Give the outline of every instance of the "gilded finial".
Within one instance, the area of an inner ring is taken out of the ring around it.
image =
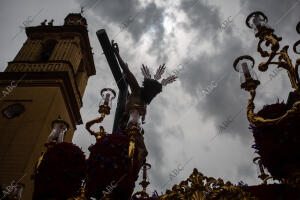
[[[136,192],[133,196],[135,196],[135,197],[139,195],[141,199],[142,198],[149,198],[149,195],[146,190],[147,190],[147,186],[151,183],[148,181],[147,180],[147,170],[151,168],[151,165],[147,163],[146,162],[143,166],[143,182],[142,180],[139,184],[143,187],[143,190],[141,191]]]

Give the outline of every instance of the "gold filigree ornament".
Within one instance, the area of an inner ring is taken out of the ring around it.
[[[179,185],[175,184],[172,188],[172,190],[167,190],[165,195],[163,195],[158,199],[163,200],[257,200],[257,198],[249,196],[251,195],[243,190],[243,186],[238,185],[234,185],[229,181],[225,183],[221,178],[216,179],[212,177],[207,177],[205,176],[195,168],[192,173],[188,179],[179,183]]]
[[[98,112],[102,115],[86,123],[86,128],[89,132],[91,135],[95,136],[97,141],[99,141],[102,137],[106,135],[106,132],[103,126],[100,126],[99,129],[100,129],[98,132],[91,130],[91,126],[97,123],[101,123],[104,120],[105,116],[110,114],[111,105],[111,101],[116,97],[116,93],[113,89],[107,88],[103,88],[100,93],[102,98],[101,102],[100,103]],[[113,96],[110,95],[112,94]]]
[[[262,57],[268,57],[267,61],[261,62],[258,66],[258,71],[264,72],[268,70],[269,66],[277,66],[277,68],[281,68],[286,70],[291,83],[292,88],[294,89],[293,93],[298,97],[297,101],[293,102],[293,107],[280,117],[273,119],[266,119],[257,115],[254,111],[255,106],[254,101],[256,93],[256,89],[260,82],[253,77],[254,71],[253,74],[248,66],[249,61],[252,62],[252,69],[254,64],[254,59],[250,56],[247,55],[239,57],[234,61],[233,65],[234,69],[242,74],[243,81],[240,87],[249,92],[251,96],[248,101],[247,112],[247,117],[250,123],[254,127],[258,127],[266,125],[274,125],[291,117],[300,115],[300,96],[299,85],[300,87],[299,74],[298,70],[300,63],[300,58],[297,58],[294,66],[288,54],[288,50],[289,46],[287,45],[280,49],[279,42],[283,39],[275,34],[274,35],[274,30],[267,25],[268,19],[263,13],[258,11],[259,12],[254,12],[249,15],[246,20],[246,25],[257,33],[255,35],[259,40],[257,50]],[[300,46],[300,40],[294,44],[293,49],[296,54],[300,54],[299,48]],[[295,28],[300,35],[300,21]],[[269,48],[269,50],[265,50],[262,48],[262,44]],[[244,61],[241,63],[242,59]]]

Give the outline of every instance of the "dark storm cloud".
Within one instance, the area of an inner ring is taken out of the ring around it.
[[[253,46],[246,48],[243,39],[244,35],[235,36],[233,33],[239,26],[229,26],[222,34],[222,38],[216,37],[212,47],[218,49],[218,53],[197,55],[197,59],[186,58],[184,69],[180,77],[183,87],[195,98],[200,99],[201,92],[211,81],[215,81],[224,75],[226,76],[208,96],[198,103],[197,108],[200,113],[206,116],[205,119],[215,119],[217,129],[228,116],[233,116],[246,106],[247,100],[239,98],[239,94],[242,92],[239,85],[238,74],[233,71],[232,64],[236,57],[246,54],[257,55],[254,53],[257,42],[253,34]],[[188,7],[187,2],[181,4],[183,9],[189,17],[189,22],[185,23],[185,29],[196,29],[199,34],[198,42],[207,40],[206,34],[215,34],[216,30],[222,22],[217,8],[210,7],[200,2],[192,9]],[[292,18],[296,25],[299,20],[299,6],[297,1],[286,1],[282,7],[282,1],[277,1],[242,1],[241,5],[246,5],[242,13],[236,17],[246,17],[249,13],[254,11],[259,8],[272,18],[277,20],[268,20],[279,26],[284,29],[288,26],[284,24],[285,18]],[[245,115],[245,108],[222,134],[240,135],[246,141],[251,138],[247,129],[248,125]],[[294,27],[290,27],[291,23],[288,23],[289,29],[294,29]],[[244,22],[238,25],[245,26]],[[191,46],[196,46],[191,43]]]
[[[300,20],[300,0],[287,0],[283,1],[277,0],[269,0],[261,1],[257,0],[249,1],[245,0],[241,0],[241,3],[247,5],[245,8],[247,9],[247,15],[254,11],[262,11],[268,18],[268,22],[271,27],[275,29],[275,33],[283,37],[283,41],[281,43],[282,46],[288,43],[291,45],[298,39],[299,39],[299,35],[297,35],[295,28],[297,24]]]
[[[86,5],[87,9],[92,10],[95,15],[99,16],[102,20],[106,21],[107,26],[109,26],[113,23],[119,27],[119,31],[111,37],[115,38],[125,30],[129,33],[134,41],[138,42],[145,33],[151,31],[153,42],[152,46],[154,47],[149,50],[152,51],[156,51],[157,47],[159,47],[159,41],[161,41],[164,34],[164,29],[162,25],[163,20],[164,8],[160,7],[154,3],[148,3],[143,7],[139,0],[113,0],[115,1],[107,0],[88,0],[84,3],[81,3],[82,6]]]
[[[275,25],[279,27],[277,28],[283,29],[287,27],[289,27],[293,24],[295,24],[296,25],[299,20],[300,15],[299,17],[300,1],[298,0],[287,0],[283,1],[277,0],[263,0],[265,1],[254,0],[250,1],[246,0],[241,0],[241,4],[245,4],[247,5],[246,7],[249,13],[255,11],[261,11],[265,13],[268,18],[270,23],[272,26]],[[274,27],[275,29],[278,27]]]
[[[239,85],[238,74],[233,71],[232,65],[233,61],[239,54],[242,50],[243,47],[241,41],[237,38],[228,36],[224,38],[223,42],[219,43],[218,49],[225,49],[218,54],[208,55],[201,55],[191,62],[185,67],[184,71],[180,77],[184,88],[194,97],[201,99],[197,106],[198,111],[206,114],[206,120],[213,118],[216,120],[218,127],[229,115],[233,116],[241,110],[242,104],[237,97],[235,92],[240,90]],[[242,135],[246,134],[247,130],[244,129],[245,121],[241,123],[234,123],[234,120],[228,129],[224,130],[223,133],[232,133]],[[216,86],[210,95],[203,97],[199,96],[206,87],[212,81],[216,81]],[[237,130],[236,132],[232,131],[232,128],[234,124],[242,125],[241,129]]]
[[[216,30],[220,27],[221,23],[221,19],[219,15],[220,13],[219,9],[217,7],[209,5],[199,0],[189,0],[187,1],[181,1],[181,3],[179,9],[183,10],[186,14],[189,20],[189,21],[186,22],[181,24],[183,28],[187,30],[188,31],[192,29],[196,29],[200,31],[201,31],[202,37],[206,38],[210,36],[215,33]]]

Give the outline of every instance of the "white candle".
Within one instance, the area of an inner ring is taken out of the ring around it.
[[[251,78],[250,72],[248,67],[247,63],[242,63],[242,68],[244,75],[246,79],[249,78]]]
[[[108,92],[105,97],[104,104],[104,105],[108,105],[109,104],[110,94]]]

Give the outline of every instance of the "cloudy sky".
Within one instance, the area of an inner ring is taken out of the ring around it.
[[[84,96],[81,112],[84,123],[98,115],[97,106],[100,100],[99,91],[105,87],[117,88],[96,36],[96,30],[106,29],[108,36],[119,44],[121,54],[140,83],[144,80],[140,72],[141,64],[146,64],[153,74],[161,63],[166,63],[167,69],[166,76],[176,69],[180,71],[176,82],[165,87],[160,95],[156,97],[148,108],[145,127],[145,142],[149,152],[147,160],[153,166],[149,173],[150,184],[149,191],[157,190],[158,193],[187,178],[195,167],[207,176],[220,177],[233,183],[243,181],[249,184],[259,184],[256,167],[251,161],[256,156],[252,148],[253,138],[248,126],[245,110],[249,94],[240,89],[239,74],[233,70],[232,63],[236,57],[247,54],[255,58],[256,64],[262,61],[256,50],[257,40],[244,23],[248,14],[258,10],[264,12],[269,17],[269,25],[275,29],[277,34],[283,37],[282,45],[287,44],[293,45],[299,38],[295,30],[296,25],[300,18],[300,0],[226,0],[161,0],[51,0],[2,0],[0,8],[1,25],[0,49],[0,70],[4,70],[7,62],[12,60],[27,38],[22,27],[27,18],[32,21],[26,26],[38,26],[43,19],[54,20],[54,25],[62,25],[65,16],[71,12],[80,12],[80,7],[85,6],[84,15],[87,19],[90,39],[93,50],[97,74],[90,78]],[[265,104],[273,104],[277,99],[286,100],[291,87],[285,72],[281,70],[276,77],[272,78],[275,68],[270,68],[266,73],[262,73],[255,69],[262,84],[257,89],[256,112]],[[72,141],[81,147],[87,153],[87,148],[96,141],[89,135],[82,125],[79,125]],[[104,125],[109,132],[112,128],[114,112],[105,120]],[[184,167],[175,178],[169,179],[173,169]],[[225,121],[229,126],[220,132],[220,127]],[[295,60],[295,56],[290,48],[291,57]],[[116,102],[114,102],[112,111],[116,108]]]

